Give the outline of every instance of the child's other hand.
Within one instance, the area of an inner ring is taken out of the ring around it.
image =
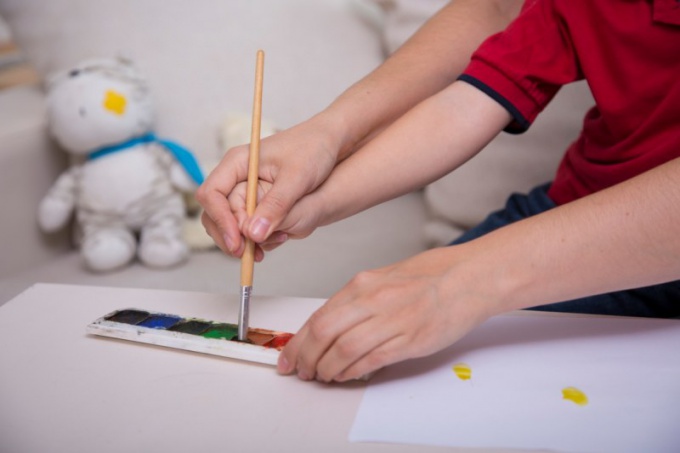
[[[469,282],[460,259],[455,246],[425,252],[391,266],[361,273],[317,311],[310,318],[282,352],[277,370],[284,375],[296,372],[302,380],[317,379],[323,381],[344,381],[357,378],[387,365],[407,359],[429,355],[455,342],[490,315],[490,296],[482,293],[489,287],[482,282]],[[478,287],[479,292],[471,291]]]

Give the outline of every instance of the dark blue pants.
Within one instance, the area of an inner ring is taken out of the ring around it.
[[[628,316],[651,317],[675,317],[680,316],[680,280],[668,283],[641,288],[604,294],[563,302],[540,306],[531,308],[532,310]],[[491,214],[481,223],[468,231],[455,240],[451,245],[463,243],[474,239],[494,230],[517,221],[546,211],[555,207],[555,203],[547,196],[547,191],[551,184],[546,184],[533,189],[528,195],[520,194],[514,194],[508,199],[505,208]]]

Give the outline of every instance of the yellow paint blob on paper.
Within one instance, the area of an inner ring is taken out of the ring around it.
[[[583,406],[588,405],[588,398],[586,394],[580,390],[574,387],[567,387],[562,390],[563,399],[571,401],[578,405]]]
[[[120,115],[124,115],[127,102],[125,96],[113,90],[109,90],[105,93],[105,97],[103,103],[104,108],[110,111],[115,114]]]
[[[457,377],[463,380],[467,380],[471,379],[472,375],[472,371],[469,365],[462,363],[456,363],[452,368]]]

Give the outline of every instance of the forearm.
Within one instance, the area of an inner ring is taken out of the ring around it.
[[[680,186],[676,183],[680,177],[680,158],[611,188],[496,231],[467,244],[452,248],[451,253],[463,253],[466,273],[472,281],[482,281],[492,293],[487,296],[497,305],[491,309],[495,313],[630,288],[646,286],[680,278],[680,236],[677,231],[680,220]]]
[[[316,118],[326,125],[332,125],[338,138],[341,160],[356,150],[358,145],[392,122],[420,102],[451,84],[467,65],[471,54],[485,38],[505,28],[518,15],[522,0],[456,0],[442,9],[432,18],[408,41],[373,72],[351,87]]]
[[[502,106],[482,92],[465,82],[455,82],[449,87],[421,103],[396,121],[381,134],[356,153],[338,165],[321,187],[309,197],[308,203],[315,203],[310,209],[314,212],[319,212],[320,225],[326,225],[357,213],[363,210],[421,187],[452,171],[478,152],[505,127],[510,120],[510,115]]]
[[[506,311],[593,294],[675,280],[680,276],[680,237],[677,233],[680,217],[679,159],[612,188],[500,229],[462,245],[433,249],[389,266],[361,273],[327,301],[304,325],[282,352],[278,365],[279,372],[285,374],[295,371],[304,380],[315,378],[324,381],[352,379],[398,361],[429,355],[448,347],[489,317]]]

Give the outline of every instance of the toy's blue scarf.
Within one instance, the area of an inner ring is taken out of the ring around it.
[[[153,142],[158,143],[166,148],[182,166],[192,179],[199,185],[203,183],[204,177],[199,165],[192,153],[187,149],[176,143],[168,140],[158,139],[152,132],[145,135],[133,138],[127,141],[98,149],[88,155],[88,159],[92,160],[139,145]]]

